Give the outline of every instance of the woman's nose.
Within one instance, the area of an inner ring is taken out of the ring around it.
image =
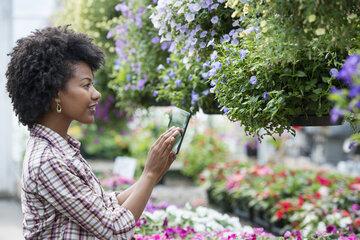
[[[93,90],[94,89],[92,96],[92,98],[98,101],[101,97],[101,93],[98,91],[97,90],[94,86]]]

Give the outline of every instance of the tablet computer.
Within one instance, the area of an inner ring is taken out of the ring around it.
[[[170,119],[169,121],[168,128],[173,127],[171,126],[179,127],[182,129],[182,133],[176,137],[175,143],[172,150],[175,154],[178,154],[184,137],[186,132],[186,131],[191,115],[190,113],[184,110],[175,107],[170,111],[169,115]]]

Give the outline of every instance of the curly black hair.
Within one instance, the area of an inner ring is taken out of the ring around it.
[[[74,63],[85,62],[94,72],[104,64],[104,54],[101,49],[92,43],[92,39],[82,33],[75,32],[67,26],[60,26],[58,27],[49,27],[39,30],[34,31],[31,35],[18,40],[13,50],[9,55],[10,59],[6,73],[7,80],[6,87],[12,102],[13,108],[21,123],[30,129],[39,119],[44,114],[50,110],[52,100],[60,90],[64,90],[67,82],[72,76]]]

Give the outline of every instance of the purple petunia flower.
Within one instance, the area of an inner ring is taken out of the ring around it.
[[[175,81],[176,87],[177,88],[179,88],[181,86],[182,82],[180,79],[178,79]]]
[[[186,13],[185,16],[186,21],[190,23],[191,22],[195,19],[195,15],[191,13]]]
[[[203,63],[202,67],[205,68],[209,67],[210,66],[210,62],[209,61],[205,61],[207,62]]]
[[[356,86],[351,86],[349,93],[349,97],[354,98],[360,95],[360,85]]]
[[[208,77],[211,77],[215,75],[217,70],[216,68],[212,68],[208,73]]]
[[[349,86],[353,85],[352,84],[352,79],[354,76],[359,74],[360,55],[356,54],[352,55],[350,55],[346,60],[342,67],[338,73],[337,78],[343,80],[343,82]]]
[[[146,82],[146,79],[140,79],[138,82],[137,88],[140,90],[143,90]]]
[[[220,62],[216,62],[212,64],[213,68],[218,69],[219,69],[223,66],[222,65]]]
[[[173,78],[177,75],[173,72],[175,71],[170,70],[168,73],[168,76],[171,78]]]
[[[202,38],[206,37],[206,36],[208,32],[206,31],[202,31],[200,34],[200,38]]]
[[[249,81],[251,85],[255,85],[257,83],[257,79],[256,76],[251,76],[250,80]]]
[[[331,70],[330,68],[329,74],[330,72],[330,76],[333,78],[336,78],[338,74],[338,70],[336,68],[332,68]]]
[[[158,91],[154,90],[156,91],[153,91],[153,96],[156,97],[158,96]]]
[[[213,61],[217,59],[217,51],[215,51],[210,55],[210,59]]]
[[[224,114],[226,114],[230,111],[229,110],[227,107],[223,107],[222,112],[223,110]]]
[[[170,42],[166,41],[161,43],[161,48],[163,51],[167,50],[170,46]]]
[[[269,93],[268,92],[264,92],[262,96],[264,100],[268,100],[269,98]]]
[[[211,18],[211,22],[214,24],[217,24],[219,21],[219,17],[217,16],[215,16]]]
[[[334,108],[330,111],[331,121],[331,122],[335,123],[339,120],[338,119],[344,115],[343,110],[340,109],[335,107],[336,108]]]
[[[248,52],[247,50],[243,49],[241,49],[240,52],[240,60],[243,60],[246,56]]]
[[[209,77],[209,76],[208,72],[205,72],[201,73],[202,78],[204,79],[208,79]]]
[[[237,38],[233,38],[235,39],[232,39],[231,44],[234,45],[238,45],[239,44],[239,40]]]
[[[219,4],[216,3],[216,4],[211,5],[210,10],[214,10],[218,8]]]
[[[156,37],[152,38],[151,42],[154,44],[156,44],[160,42],[160,38],[159,37]]]
[[[188,7],[191,12],[194,13],[198,12],[201,8],[201,6],[199,4],[195,3],[191,4],[190,3]]]
[[[231,38],[228,34],[224,34],[226,35],[223,35],[221,39],[221,43],[225,43],[224,42],[226,43],[230,41],[231,39]]]
[[[199,96],[196,92],[192,91],[191,96],[191,105],[195,105],[198,100]]]
[[[337,87],[333,86],[330,88],[330,92],[336,94],[341,92],[341,90],[336,88]]]

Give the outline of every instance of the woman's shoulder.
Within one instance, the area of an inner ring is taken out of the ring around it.
[[[27,143],[25,153],[23,164],[23,176],[25,179],[29,178],[35,180],[36,177],[40,168],[44,163],[54,159],[62,159],[63,157],[60,151],[55,147],[51,143],[45,139],[37,137],[30,137]]]

